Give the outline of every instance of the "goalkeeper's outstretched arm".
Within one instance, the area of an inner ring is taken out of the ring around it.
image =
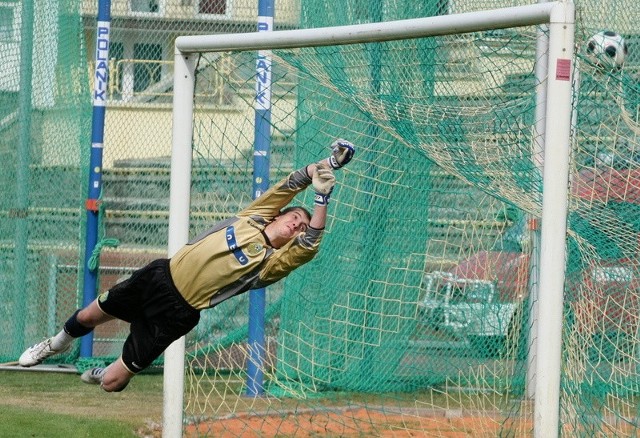
[[[309,226],[315,229],[321,229],[325,228],[328,203],[335,184],[335,177],[331,168],[325,163],[313,163],[307,166],[307,171],[312,180],[312,186],[315,191],[314,202],[314,208]]]
[[[355,152],[355,148],[353,144],[343,139],[337,139],[331,146],[332,152],[331,156],[316,163],[313,163],[307,166],[307,173],[312,180],[312,184],[315,191],[314,204],[314,209],[310,223],[311,227],[317,229],[323,229],[326,223],[327,207],[335,182],[334,169],[339,169],[348,163],[352,159]]]
[[[273,246],[278,249],[267,261],[260,274],[260,287],[271,284],[282,279],[295,269],[311,260],[317,254],[324,230],[327,216],[327,207],[336,181],[333,171],[341,167],[351,159],[354,149],[352,144],[340,139],[333,144],[332,156],[315,163],[310,164],[301,170],[306,178],[306,186],[315,189],[314,210],[309,219],[308,215],[304,223],[300,214],[292,212],[291,209],[297,210],[301,207],[291,207],[278,217],[265,228],[265,233]],[[287,218],[291,213],[295,215]],[[282,223],[284,227],[277,225]]]
[[[297,170],[291,173],[286,177],[257,198],[248,206],[237,215],[240,216],[251,216],[256,215],[264,218],[269,221],[273,220],[286,205],[293,199],[295,195],[311,185],[315,171],[318,166],[330,169],[339,169],[350,161],[354,155],[355,149],[351,143],[345,140],[340,139],[331,144],[331,155],[327,158]]]

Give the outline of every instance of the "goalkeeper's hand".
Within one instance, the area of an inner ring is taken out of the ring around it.
[[[353,144],[346,140],[342,139],[337,139],[331,146],[332,151],[332,155],[327,159],[328,164],[334,169],[338,169],[350,162],[353,157],[355,153],[355,148]]]
[[[331,168],[327,167],[326,164],[318,164],[312,178],[312,184],[315,191],[314,204],[321,206],[326,206],[328,203],[335,184],[335,177]]]

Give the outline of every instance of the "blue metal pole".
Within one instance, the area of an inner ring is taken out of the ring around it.
[[[255,111],[253,196],[254,200],[268,189],[269,183],[269,161],[271,137],[270,133],[271,119],[271,51],[260,50],[256,62],[256,88]],[[263,369],[265,346],[265,313],[266,291],[262,289],[250,291],[248,332],[249,356],[247,367],[247,395],[256,397],[264,393],[264,381]],[[259,0],[258,9],[258,32],[269,31],[273,30],[275,0]]]
[[[97,244],[99,220],[99,200],[102,187],[102,163],[104,132],[104,125],[107,95],[110,29],[111,19],[110,14],[111,0],[98,0],[98,7],[95,58],[92,122],[91,147],[87,200],[85,205],[87,214],[83,287],[83,307],[87,306],[96,298],[98,269],[93,270],[89,269],[89,260]],[[93,332],[82,338],[80,348],[80,357],[91,357],[93,353]]]

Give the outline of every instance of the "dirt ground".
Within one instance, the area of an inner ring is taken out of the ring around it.
[[[451,438],[474,437],[494,437],[503,432],[512,437],[530,437],[531,425],[527,422],[512,425],[507,433],[504,422],[488,416],[470,416],[448,415],[445,411],[440,415],[420,417],[400,414],[396,415],[363,409],[343,412],[300,413],[283,416],[250,416],[224,419],[187,426],[185,430],[185,437],[212,436],[226,438],[275,437],[419,437],[433,436]]]

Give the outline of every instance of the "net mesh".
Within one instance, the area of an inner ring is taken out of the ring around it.
[[[5,362],[15,360],[27,344],[41,337],[44,331],[51,333],[58,328],[59,319],[78,305],[77,287],[82,227],[81,208],[86,169],[82,165],[88,156],[81,146],[89,143],[90,123],[90,104],[87,100],[88,91],[87,70],[84,41],[77,36],[83,34],[76,1],[44,2],[1,2],[0,7],[0,43],[2,47],[0,75],[0,128],[2,132],[0,143],[0,158],[3,164],[0,175],[0,291],[2,314],[0,329],[4,335],[0,341],[0,361]]]
[[[528,335],[538,322],[532,318],[529,290],[537,284],[531,273],[541,211],[543,157],[537,148],[535,50],[539,29],[531,27],[416,40],[277,51],[273,53],[272,181],[308,162],[323,158],[334,137],[345,137],[360,147],[355,161],[340,172],[321,253],[313,262],[290,275],[282,288],[271,289],[264,364],[267,398],[246,399],[246,373],[236,363],[250,360],[244,332],[216,330],[213,342],[190,339],[186,433],[275,433],[309,436],[322,431],[340,435],[414,433],[441,436],[469,431],[481,436],[532,434],[533,419],[528,368],[535,355]],[[636,165],[633,150],[637,139],[633,51],[621,70],[597,66],[586,51],[586,40],[599,29],[582,22],[578,30],[578,55],[574,101],[569,222],[562,387],[562,434],[635,436],[637,373],[637,292]],[[208,88],[212,70],[226,78],[224,86],[244,115],[200,120],[207,102],[196,99],[194,148],[202,164],[229,169],[250,165],[253,140],[255,77],[255,53],[201,54],[197,86]],[[306,2],[302,15],[309,27],[376,20],[375,10],[359,16],[350,6],[316,10]],[[227,303],[206,315],[207,319],[230,321],[227,311],[239,303]],[[383,19],[407,18],[404,9],[392,10]],[[250,180],[245,177],[246,191],[236,202],[246,206]],[[309,194],[302,194],[298,202],[311,204]],[[423,15],[438,14],[438,10],[420,10]],[[239,410],[252,418],[236,417]]]
[[[532,435],[533,419],[528,365],[536,356],[528,333],[545,319],[531,314],[531,291],[542,195],[542,154],[537,150],[535,52],[539,29],[530,27],[392,42],[277,51],[272,54],[271,183],[306,163],[324,158],[333,139],[344,136],[358,147],[356,159],[340,172],[319,257],[267,291],[265,361],[258,365],[265,374],[265,397],[246,397],[248,294],[238,296],[203,314],[200,325],[187,337],[186,436],[433,435]],[[575,81],[563,337],[561,432],[568,436],[637,436],[638,380],[638,162],[639,105],[636,2],[619,0],[611,4],[587,0],[577,4]],[[49,1],[0,3],[0,79],[0,154],[4,163],[0,178],[0,292],[3,314],[0,358],[15,361],[26,346],[54,333],[81,301],[84,260],[84,208],[90,139],[90,96],[96,8],[95,1]],[[98,261],[101,291],[156,257],[166,256],[174,37],[181,35],[254,31],[257,13],[255,3],[239,1],[173,0],[156,1],[113,1],[100,239],[118,239],[118,248],[104,247]],[[201,54],[195,96],[191,221],[191,237],[250,203],[255,117],[256,53]],[[388,0],[384,2],[303,0],[277,3],[276,29],[305,28],[395,20],[517,5],[524,2]],[[626,37],[630,50],[621,69],[599,67],[587,53],[589,37],[606,28]],[[96,331],[93,360],[113,360],[129,330],[125,323],[110,323]],[[58,360],[82,365],[77,348]],[[311,194],[305,193],[296,202],[312,205]]]

